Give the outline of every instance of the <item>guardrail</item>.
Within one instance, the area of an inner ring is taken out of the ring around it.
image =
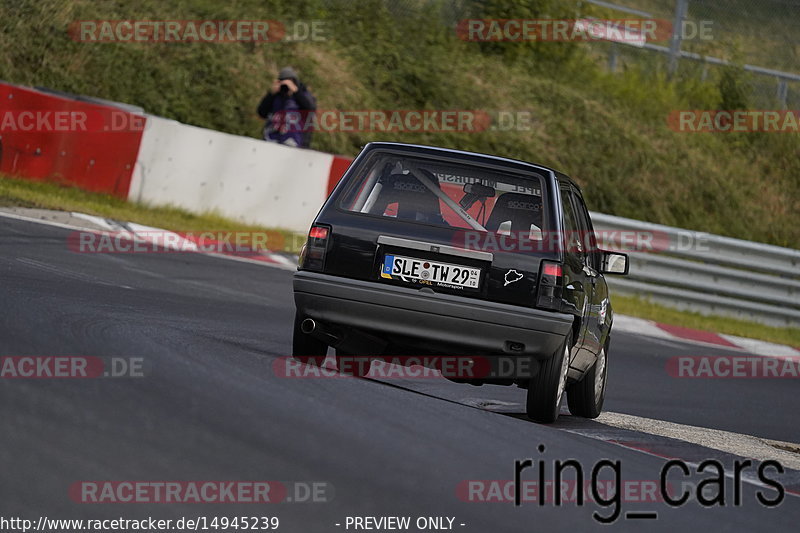
[[[607,276],[607,280],[612,291],[630,295],[637,295],[667,306],[707,314],[725,315],[770,325],[800,327],[800,250],[785,248],[639,221],[598,213],[591,213],[593,223],[601,241],[600,245],[610,249],[628,251],[630,260],[630,274],[626,277]],[[634,235],[648,239],[640,239],[646,246],[634,246],[638,251],[625,250],[625,246],[609,245],[609,241],[616,242],[620,235]]]

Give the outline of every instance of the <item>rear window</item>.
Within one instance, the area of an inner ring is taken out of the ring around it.
[[[340,203],[340,208],[353,212],[380,217],[388,217],[411,222],[461,229],[482,231],[540,240],[546,231],[542,192],[542,177],[534,174],[524,176],[468,164],[382,153],[376,153],[358,169]]]

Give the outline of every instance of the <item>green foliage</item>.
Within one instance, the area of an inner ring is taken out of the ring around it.
[[[495,55],[509,62],[521,61],[537,69],[558,67],[571,60],[578,52],[579,44],[575,42],[552,42],[540,40],[521,40],[517,41],[494,41],[480,42],[479,47],[485,53]],[[567,2],[556,0],[470,0],[469,5],[473,19],[502,20],[515,19],[530,20],[551,19],[562,20],[575,18],[574,6]],[[586,9],[582,15],[587,15]]]
[[[388,3],[383,0],[363,0],[359,2],[339,2],[334,4],[328,15],[333,23],[334,39],[350,59],[364,89],[373,94],[379,94],[395,106],[415,108],[441,105],[449,99],[446,78],[450,61],[444,42],[448,40],[447,28],[442,25],[435,9],[431,7],[400,14],[393,13]],[[437,69],[431,69],[430,65],[439,65]]]
[[[258,137],[263,126],[254,109],[280,66],[293,65],[316,95],[321,110],[465,109],[530,113],[534,127],[507,131],[492,129],[479,133],[449,132],[317,132],[313,148],[353,156],[365,142],[376,140],[404,141],[492,153],[553,166],[575,177],[584,186],[590,208],[623,216],[794,247],[800,243],[798,192],[800,137],[790,134],[686,134],[669,129],[666,117],[678,109],[739,108],[745,80],[736,69],[727,74],[716,69],[702,82],[700,66],[686,63],[672,80],[666,80],[663,59],[655,54],[643,56],[616,74],[605,73],[602,46],[571,43],[478,43],[461,40],[456,33],[451,3],[440,0],[317,0],[289,3],[276,0],[195,0],[122,2],[81,0],[0,1],[0,78],[17,84],[37,85],[139,105],[150,113],[217,130]],[[68,38],[67,26],[77,19],[262,19],[287,21],[323,20],[328,38],[325,42],[302,42],[214,44],[174,43],[80,43]],[[466,16],[482,18],[575,18],[574,3],[551,0],[491,0],[469,4]],[[590,15],[584,3],[580,16]]]
[[[718,109],[725,110],[741,110],[750,108],[750,96],[752,89],[750,85],[751,77],[748,72],[744,70],[741,49],[742,45],[738,42],[728,43],[728,55],[731,59],[731,64],[721,68],[717,85],[720,95],[720,99],[718,105]]]
[[[749,108],[749,95],[751,91],[747,81],[747,73],[741,66],[727,66],[722,69],[718,87],[719,87],[720,98],[719,109],[726,110],[742,110]]]

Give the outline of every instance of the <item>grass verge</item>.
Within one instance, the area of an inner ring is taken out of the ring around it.
[[[146,225],[178,232],[200,232],[204,231],[221,232],[265,232],[268,236],[275,235],[277,242],[276,251],[297,253],[305,239],[304,235],[286,230],[239,223],[213,213],[209,213],[197,215],[181,209],[170,207],[151,207],[125,201],[119,198],[104,194],[86,192],[76,188],[41,182],[33,182],[0,175],[0,207],[16,206],[78,212]]]
[[[673,325],[756,339],[793,346],[800,346],[800,328],[790,328],[772,327],[752,322],[719,316],[705,316],[698,313],[677,310],[637,297],[613,295],[613,305],[615,313],[633,316]]]

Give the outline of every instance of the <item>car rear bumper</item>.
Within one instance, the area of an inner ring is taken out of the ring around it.
[[[294,294],[296,306],[300,314],[320,322],[424,340],[429,339],[437,342],[490,353],[508,353],[546,358],[554,353],[572,327],[573,315],[558,313],[402,287],[381,284],[311,272],[299,271],[294,275]],[[521,350],[511,350],[508,343],[518,343],[525,347]]]

